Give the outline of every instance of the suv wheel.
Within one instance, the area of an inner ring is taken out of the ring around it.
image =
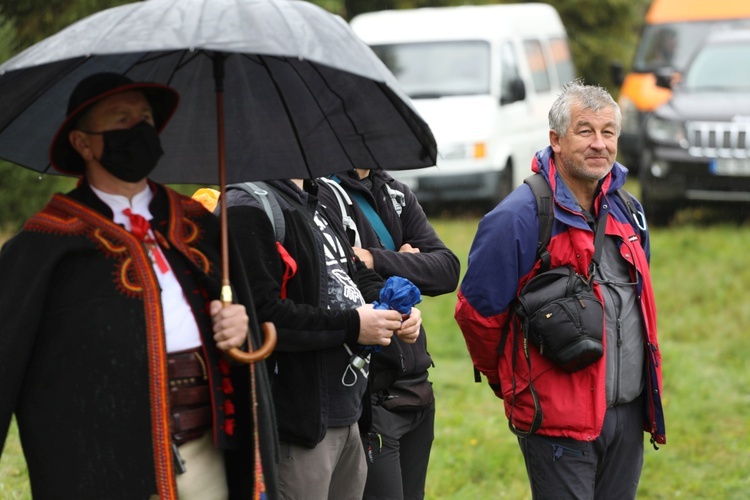
[[[668,225],[674,217],[676,210],[675,206],[671,202],[658,201],[654,201],[652,192],[653,188],[645,168],[643,168],[640,175],[641,193],[640,200],[643,205],[647,223],[656,227]]]

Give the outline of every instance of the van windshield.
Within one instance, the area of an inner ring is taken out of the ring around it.
[[[716,21],[668,23],[645,26],[640,39],[632,69],[637,72],[653,72],[659,68],[670,67],[677,71],[683,71],[686,64],[709,32],[716,29],[725,29],[729,27],[745,26],[750,27],[750,19],[736,19]]]
[[[425,43],[409,43],[371,46],[373,50],[396,77],[406,93],[413,99],[465,95],[485,95],[490,93],[490,47],[487,41],[442,41]]]

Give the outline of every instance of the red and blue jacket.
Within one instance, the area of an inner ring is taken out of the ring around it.
[[[543,419],[537,434],[591,441],[600,435],[606,409],[605,375],[606,357],[575,373],[564,372],[533,348],[529,348],[530,364],[524,357],[519,322],[514,320],[513,310],[518,292],[539,270],[537,255],[539,228],[535,197],[526,184],[517,188],[481,220],[470,251],[467,271],[459,289],[455,318],[462,331],[474,365],[485,376],[496,395],[504,400],[506,417],[520,430],[530,429],[536,408],[529,387],[530,377],[539,398]],[[644,394],[644,430],[651,434],[653,443],[665,444],[666,440],[662,405],[661,356],[657,339],[656,310],[649,269],[650,252],[648,230],[640,228],[616,192],[625,182],[627,170],[617,162],[602,182],[594,203],[596,218],[604,210],[609,210],[605,234],[616,237],[622,258],[629,263],[632,277],[638,283],[636,292],[644,323],[647,367]],[[541,173],[548,181],[554,194],[554,220],[548,249],[551,257],[550,268],[571,264],[579,274],[587,275],[594,250],[594,234],[572,193],[558,177],[552,157],[552,151],[549,147],[535,154],[531,170]],[[593,288],[600,300],[604,300],[596,282]],[[634,199],[637,210],[642,211],[640,203]]]

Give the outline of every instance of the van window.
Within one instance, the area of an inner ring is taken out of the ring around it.
[[[536,92],[547,92],[551,90],[550,78],[546,60],[543,53],[540,40],[525,40],[523,43],[530,70],[531,70],[533,84]]]
[[[634,60],[632,70],[638,72],[652,72],[662,67],[671,67],[681,72],[687,63],[708,33],[713,30],[731,28],[741,26],[750,28],[750,19],[738,19],[737,20],[669,23],[650,25],[644,27]]]
[[[434,98],[444,96],[469,95],[485,95],[490,93],[490,47],[487,41],[450,41],[446,42],[410,43],[372,46],[373,50],[396,77],[404,90],[412,98]]]
[[[551,37],[549,40],[549,45],[554,65],[557,71],[558,81],[560,85],[571,81],[575,79],[575,71],[568,43],[566,37]]]
[[[514,82],[520,79],[520,74],[517,59],[511,43],[507,42],[502,45],[500,53],[501,61],[501,96],[510,96],[514,94],[513,82]]]

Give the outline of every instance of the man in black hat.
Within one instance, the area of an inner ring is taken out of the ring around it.
[[[245,343],[249,331],[257,334],[258,326],[244,274],[237,271],[231,278],[240,304],[223,305],[219,300],[221,284],[220,233],[217,219],[196,202],[147,179],[162,153],[159,135],[177,106],[178,96],[172,88],[150,83],[136,83],[120,75],[100,72],[81,81],[70,98],[67,117],[56,134],[50,153],[52,166],[63,172],[82,176],[75,190],[56,195],[0,252],[0,272],[4,285],[0,291],[0,450],[11,418],[15,412],[34,498],[249,498],[253,489],[275,498],[275,426],[265,370],[256,368],[258,405],[250,406],[249,368],[233,364],[222,352]],[[260,464],[254,464],[253,434],[259,435]]]

